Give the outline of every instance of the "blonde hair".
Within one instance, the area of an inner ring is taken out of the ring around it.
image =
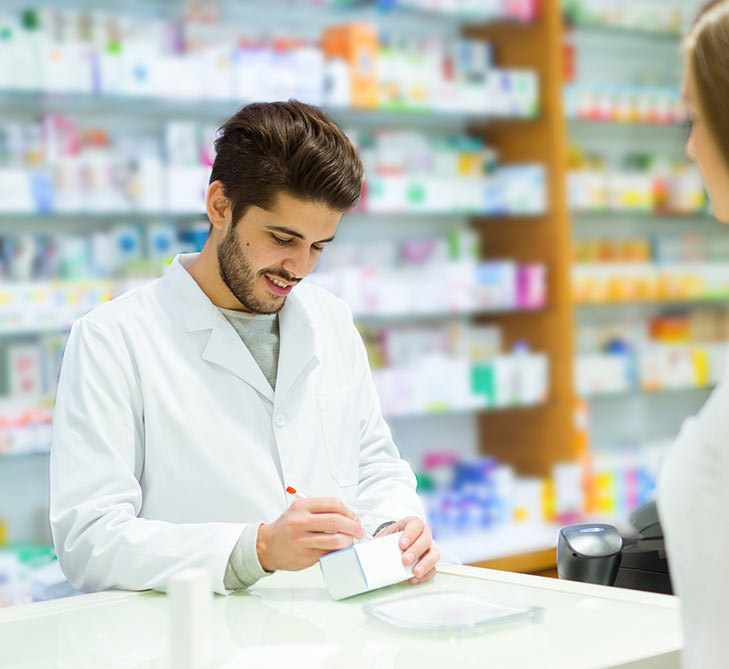
[[[698,98],[696,102],[707,125],[722,154],[725,164],[729,167],[729,0],[712,0],[703,6],[684,42],[688,71]]]

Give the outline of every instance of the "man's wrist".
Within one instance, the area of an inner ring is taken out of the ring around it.
[[[268,543],[269,536],[268,532],[269,526],[262,523],[258,529],[256,541],[256,551],[260,565],[265,571],[270,572],[276,571],[275,566],[269,563],[268,556]]]

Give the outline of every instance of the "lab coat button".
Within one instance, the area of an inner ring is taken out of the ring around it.
[[[280,413],[275,416],[275,424],[279,427],[283,427],[286,423],[286,419],[284,415]]]

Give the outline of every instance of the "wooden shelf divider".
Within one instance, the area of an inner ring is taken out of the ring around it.
[[[548,278],[548,309],[518,319],[499,319],[508,347],[521,340],[548,354],[550,362],[550,396],[547,405],[530,411],[528,415],[512,413],[479,416],[480,450],[513,465],[519,475],[549,477],[554,463],[575,460],[573,366],[573,308],[570,279],[571,231],[566,189],[567,177],[567,127],[563,107],[562,24],[559,0],[542,0],[539,19],[532,25],[501,24],[465,27],[464,34],[467,38],[488,40],[493,46],[496,60],[501,68],[530,68],[538,73],[540,88],[540,112],[537,119],[527,122],[498,122],[486,126],[474,125],[469,129],[498,150],[501,163],[530,162],[544,164],[547,174],[548,211],[545,216],[521,220],[505,220],[497,224],[472,219],[471,226],[479,232],[486,258],[509,258],[521,262],[541,262],[546,265]],[[535,573],[555,572],[555,550],[549,550],[480,563],[480,566]]]

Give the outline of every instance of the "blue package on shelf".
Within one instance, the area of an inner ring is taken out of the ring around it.
[[[33,201],[36,213],[47,214],[54,212],[54,193],[52,176],[50,172],[39,170],[29,171],[30,187]]]

